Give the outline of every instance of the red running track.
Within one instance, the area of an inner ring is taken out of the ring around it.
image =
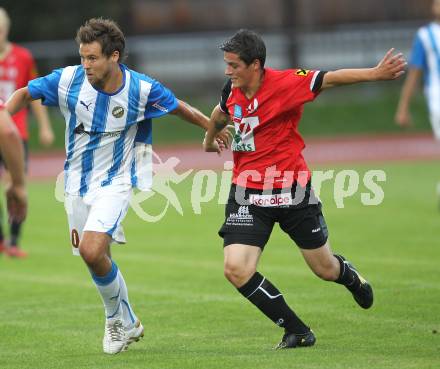
[[[410,135],[398,134],[391,135],[371,135],[329,138],[309,139],[304,154],[307,161],[311,166],[332,164],[395,161],[413,161],[440,160],[440,142],[434,140],[433,135],[425,134]],[[178,145],[174,146],[161,146],[154,148],[158,158],[163,162],[172,157],[177,157],[180,161],[176,168],[181,171],[188,169],[224,169],[225,161],[232,161],[232,155],[230,151],[226,152],[219,156],[214,153],[204,153],[201,146],[187,145]],[[52,153],[48,154],[35,154],[30,157],[29,164],[29,179],[48,179],[55,178],[63,169],[64,153]]]

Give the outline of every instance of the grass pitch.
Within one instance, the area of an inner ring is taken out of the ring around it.
[[[214,201],[202,205],[202,215],[194,215],[190,204],[191,178],[174,187],[183,207],[183,217],[171,208],[162,220],[153,224],[142,221],[131,210],[124,223],[129,245],[114,249],[114,257],[127,280],[132,304],[146,329],[144,340],[131,346],[128,352],[109,357],[103,354],[101,346],[104,318],[101,301],[81,259],[71,256],[64,207],[53,198],[53,184],[30,183],[30,214],[24,230],[23,246],[31,254],[27,260],[0,259],[0,369],[56,369],[141,368],[162,369],[261,368],[360,369],[375,368],[424,369],[440,367],[440,329],[440,285],[439,262],[440,216],[435,195],[435,186],[440,177],[439,164],[433,163],[374,165],[356,167],[362,173],[371,168],[386,170],[385,201],[379,206],[368,207],[361,205],[359,193],[347,200],[343,209],[337,209],[332,199],[332,182],[324,183],[321,193],[333,248],[350,259],[371,282],[375,290],[375,305],[368,312],[360,309],[346,290],[336,284],[319,281],[307,268],[294,244],[276,227],[262,257],[260,271],[278,286],[294,309],[315,331],[318,343],[312,348],[278,351],[272,349],[283,333],[246,301],[227,283],[222,274],[222,244],[216,233],[223,219],[223,207]],[[155,197],[144,204],[159,212],[164,205],[163,198]]]

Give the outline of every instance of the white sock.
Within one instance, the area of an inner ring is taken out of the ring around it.
[[[121,288],[118,276],[118,268],[116,264],[112,260],[112,267],[108,274],[102,277],[97,276],[92,272],[92,277],[99,292],[101,296],[105,309],[106,319],[122,319],[121,298]]]
[[[123,316],[124,327],[133,327],[133,326],[136,322],[138,320],[129,302],[127,286],[121,272],[119,270],[118,275],[120,290],[121,304]]]

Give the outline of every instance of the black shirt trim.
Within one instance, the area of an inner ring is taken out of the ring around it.
[[[221,110],[226,114],[229,114],[228,111],[226,103],[228,99],[231,92],[232,87],[232,83],[231,79],[228,79],[224,85],[223,87],[219,105],[220,105]]]

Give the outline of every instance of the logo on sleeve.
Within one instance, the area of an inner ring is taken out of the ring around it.
[[[160,104],[156,102],[156,104],[155,102],[152,106],[158,110],[165,113],[167,113],[170,111],[165,107],[161,106]]]
[[[112,115],[116,118],[121,118],[124,114],[124,108],[120,106],[116,106],[112,111]]]
[[[310,70],[303,69],[299,69],[294,73],[299,76],[306,77],[310,72]]]

